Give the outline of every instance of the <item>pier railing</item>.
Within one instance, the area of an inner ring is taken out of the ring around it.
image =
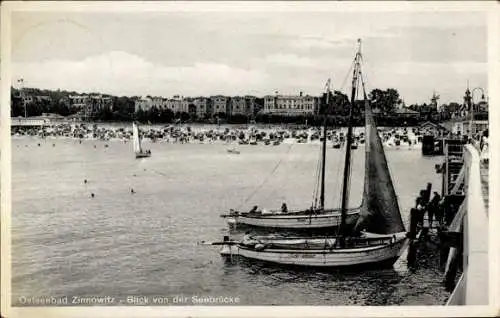
[[[481,177],[481,162],[478,150],[474,145],[469,144],[464,147],[464,177],[466,197],[461,208],[465,208],[465,213],[455,215],[458,218],[462,217],[463,227],[463,272],[446,305],[487,305],[489,300],[488,289],[489,284],[488,251],[488,206],[485,204],[483,187],[485,186],[484,181]]]

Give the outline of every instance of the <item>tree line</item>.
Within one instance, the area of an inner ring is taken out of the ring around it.
[[[320,96],[317,113],[309,115],[289,116],[274,114],[265,114],[257,112],[253,114],[244,115],[240,114],[236,115],[220,113],[200,118],[193,112],[189,113],[183,112],[175,113],[169,109],[153,107],[147,110],[141,110],[135,111],[135,103],[140,97],[101,95],[111,98],[113,107],[99,109],[94,115],[93,119],[100,121],[133,121],[157,123],[188,122],[224,123],[233,123],[242,124],[252,122],[275,124],[282,123],[313,125],[322,125],[326,113],[330,125],[346,125],[350,109],[349,96],[339,91],[332,91],[329,96],[325,93]],[[373,108],[379,111],[377,118],[379,125],[413,125],[425,120],[438,121],[449,119],[451,112],[460,109],[460,104],[452,103],[443,106],[447,111],[439,114],[435,109],[426,104],[420,105],[411,105],[407,108],[420,112],[418,117],[404,118],[395,113],[397,105],[403,103],[397,89],[390,88],[385,90],[373,89],[367,96]],[[48,96],[47,99],[36,100],[26,105],[26,116],[39,116],[45,113],[53,113],[65,116],[73,115],[83,111],[72,107],[69,103],[69,96],[78,94],[77,92],[60,90],[45,90],[33,88],[24,88],[23,93],[27,96]],[[18,89],[11,88],[11,117],[25,116],[25,108]],[[353,120],[355,125],[364,125],[364,105],[363,101],[356,101],[352,109]],[[256,111],[263,107],[262,100],[256,105]]]

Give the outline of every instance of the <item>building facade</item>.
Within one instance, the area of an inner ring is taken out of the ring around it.
[[[230,100],[230,114],[233,115],[246,115],[247,113],[247,108],[246,99],[245,97],[235,96],[237,97],[232,97]]]
[[[91,117],[95,116],[99,112],[105,110],[113,111],[113,100],[111,96],[104,96],[100,94],[84,94],[80,95],[71,95],[61,101],[66,104],[71,108],[79,110],[85,117]]]
[[[245,96],[246,111],[246,115],[251,116],[252,116],[255,114],[256,106],[256,99],[258,99],[254,96],[250,96],[249,95]]]
[[[222,113],[226,116],[229,112],[229,98],[221,95],[217,95],[215,96],[211,96],[210,99],[211,104],[212,108],[212,114],[215,115]]]
[[[166,100],[166,108],[170,109],[173,113],[180,113],[184,112],[188,113],[189,111],[189,101],[183,97],[179,95],[174,95],[173,98]]]
[[[152,108],[153,103],[152,98],[148,97],[141,97],[141,98],[135,101],[135,112],[136,112],[140,111],[138,110],[147,111]]]
[[[89,96],[87,95],[71,95],[68,97],[69,101],[69,106],[72,108],[80,109],[84,109],[87,104],[88,104]]]
[[[298,95],[268,95],[264,97],[264,107],[261,112],[271,114],[278,114],[287,116],[310,115],[316,113],[318,107],[319,101],[317,97],[312,96],[308,95],[304,95],[301,93]]]
[[[192,102],[195,107],[195,110],[197,118],[205,118],[212,114],[210,114],[209,102],[209,99],[204,97],[196,97],[198,98],[194,98]]]
[[[98,94],[96,95],[89,95],[89,97],[87,101],[87,105],[85,107],[85,116],[88,117],[93,117],[99,112],[106,110],[112,111],[113,109],[113,105],[112,98],[110,97]]]

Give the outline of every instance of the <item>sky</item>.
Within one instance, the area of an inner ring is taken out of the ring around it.
[[[208,96],[218,94],[233,96],[247,94],[261,96],[272,94],[277,91],[281,94],[297,94],[301,91],[307,94],[318,95],[322,93],[328,78],[332,78],[332,89],[348,92],[350,88],[350,67],[356,51],[358,38],[362,38],[363,68],[368,91],[374,88],[396,88],[406,104],[429,102],[434,90],[441,96],[440,103],[462,100],[468,80],[471,88],[479,86],[487,89],[487,16],[480,12],[328,12],[314,11],[292,12],[271,9],[263,12],[238,11],[224,12],[189,11],[181,12],[12,12],[12,80],[15,87],[17,79],[24,78],[24,87],[32,87],[106,93],[115,95],[140,96],[150,95],[170,97],[174,95],[193,96]]]

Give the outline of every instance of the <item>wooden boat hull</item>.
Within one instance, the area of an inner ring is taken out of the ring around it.
[[[394,234],[395,238],[391,242],[381,245],[362,247],[349,248],[317,249],[289,248],[285,247],[281,248],[268,248],[258,249],[240,244],[236,245],[226,245],[222,247],[221,254],[226,255],[236,255],[253,260],[291,266],[319,267],[330,268],[347,268],[367,266],[392,266],[401,255],[408,243],[405,232]]]
[[[227,221],[230,224],[236,225],[241,224],[249,226],[270,228],[293,229],[310,229],[333,228],[338,227],[341,222],[341,212],[338,210],[333,210],[324,213],[312,214],[283,214],[261,215],[237,215],[229,217]],[[356,222],[359,216],[360,209],[356,208],[348,211],[346,221],[347,224],[352,224]]]
[[[143,158],[147,158],[151,156],[151,153],[146,153],[142,152],[144,153],[136,153],[136,159]]]

